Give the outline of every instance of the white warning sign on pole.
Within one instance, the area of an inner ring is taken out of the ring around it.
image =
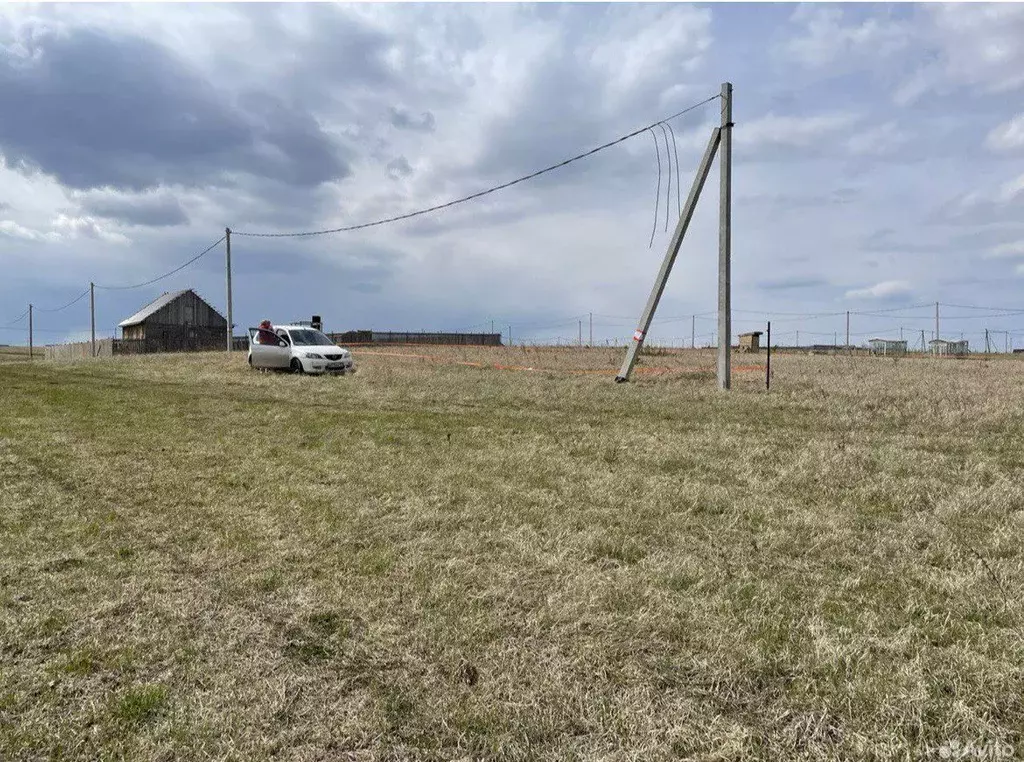
[[[644,338],[644,333],[640,330],[636,330],[633,336],[634,341],[641,342]]]

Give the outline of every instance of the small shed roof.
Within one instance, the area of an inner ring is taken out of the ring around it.
[[[119,327],[124,327],[136,325],[143,322],[147,318],[168,304],[189,291],[191,289],[184,289],[174,292],[166,292],[156,299],[128,318],[119,323]]]
[[[759,336],[763,334],[763,332],[759,331],[755,331],[751,332],[749,332],[738,334],[742,337],[747,336]]]
[[[874,342],[894,343],[899,344],[907,344],[906,340],[898,339],[876,338],[869,339],[869,343]]]

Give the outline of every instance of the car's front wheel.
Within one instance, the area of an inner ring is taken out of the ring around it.
[[[297,358],[292,358],[290,366],[291,372],[297,374],[302,374],[304,371],[301,361]]]

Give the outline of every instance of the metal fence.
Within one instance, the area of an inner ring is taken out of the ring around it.
[[[408,332],[357,330],[340,333],[327,334],[332,341],[341,344],[418,344],[452,345],[502,346],[501,333],[466,333],[444,332]]]

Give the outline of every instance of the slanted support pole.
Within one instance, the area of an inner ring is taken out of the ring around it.
[[[628,381],[651,324],[653,317],[686,232],[695,210],[696,204],[705,183],[720,140],[721,130],[715,127],[712,134],[673,234],[659,272],[622,365],[615,381],[619,383]]]

